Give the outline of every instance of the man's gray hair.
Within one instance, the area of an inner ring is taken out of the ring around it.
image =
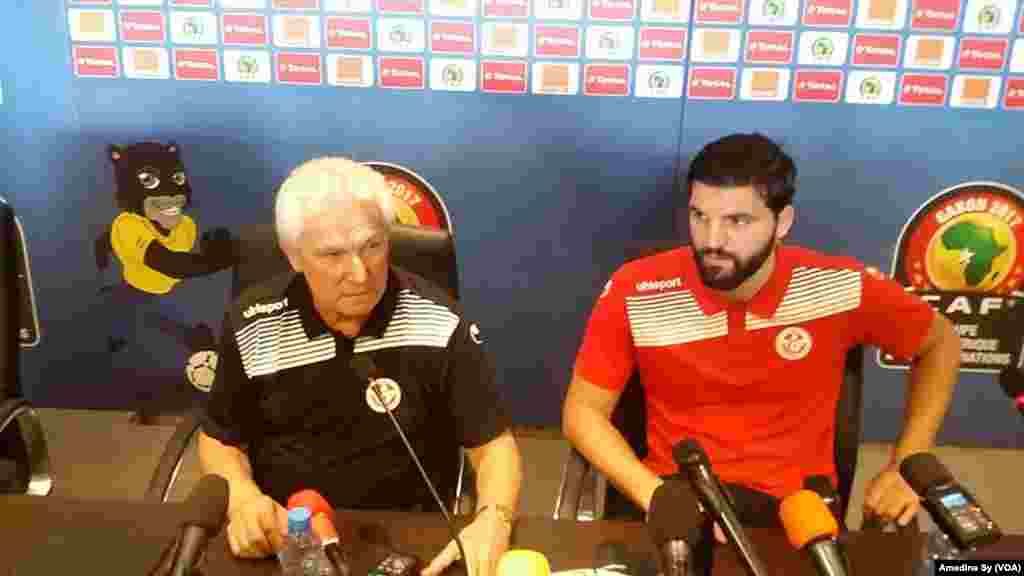
[[[374,201],[380,209],[386,225],[390,226],[394,218],[394,209],[389,185],[383,176],[372,168],[343,157],[322,157],[305,162],[293,170],[279,188],[275,202],[275,227],[278,238],[283,247],[296,246],[307,218],[326,211],[336,202],[350,198]]]

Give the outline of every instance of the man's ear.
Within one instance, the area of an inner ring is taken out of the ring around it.
[[[112,144],[108,148],[108,152],[110,156],[112,162],[116,164],[122,157],[123,153],[123,149],[120,145]]]
[[[302,272],[301,257],[297,252],[296,248],[286,246],[284,242],[279,241],[278,244],[280,249],[285,255],[294,271],[298,272]]]
[[[781,241],[787,236],[795,220],[795,211],[792,205],[788,205],[780,211],[777,217],[778,221],[776,228],[776,239]]]
[[[179,148],[175,141],[171,141],[167,144],[166,149],[167,151],[173,153],[177,155],[179,152]]]

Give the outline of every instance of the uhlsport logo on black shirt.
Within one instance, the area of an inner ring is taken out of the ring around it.
[[[243,312],[243,316],[245,319],[249,319],[258,314],[269,314],[283,310],[288,304],[288,299],[284,298],[283,300],[267,303],[257,303],[250,306]]]

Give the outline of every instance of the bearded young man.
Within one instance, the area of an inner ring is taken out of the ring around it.
[[[706,450],[714,470],[733,494],[741,521],[749,525],[778,525],[778,501],[802,487],[805,478],[822,474],[837,482],[833,453],[835,414],[847,351],[860,344],[874,345],[901,358],[912,358],[904,426],[885,469],[866,486],[865,513],[906,525],[919,508],[919,499],[898,473],[899,462],[911,453],[929,450],[949,405],[959,366],[959,341],[949,321],[895,282],[870,271],[854,259],[782,244],[794,223],[795,163],[778,145],[760,134],[734,134],[708,144],[693,160],[679,197],[686,198],[691,244],[625,263],[608,281],[590,316],[563,409],[563,428],[568,440],[634,504],[637,517],[648,511],[655,491],[678,470],[672,456],[672,445],[692,437]],[[609,419],[633,370],[638,370],[646,397],[648,456],[641,462]]]

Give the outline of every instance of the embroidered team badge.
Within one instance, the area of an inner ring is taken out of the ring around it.
[[[790,326],[779,332],[775,340],[775,348],[777,353],[783,358],[789,360],[797,360],[806,357],[809,353],[812,347],[812,339],[810,333],[803,328],[795,326]]]
[[[480,336],[480,331],[476,323],[472,323],[469,328],[469,334],[471,339],[475,344],[480,345],[483,343],[482,339]]]
[[[401,388],[394,380],[387,378],[377,378],[366,390],[366,401],[368,406],[374,411],[381,414],[385,413],[389,410],[394,411],[399,406],[402,396]],[[380,402],[377,393],[374,392],[373,387],[377,387],[387,406],[385,410],[385,405]]]

